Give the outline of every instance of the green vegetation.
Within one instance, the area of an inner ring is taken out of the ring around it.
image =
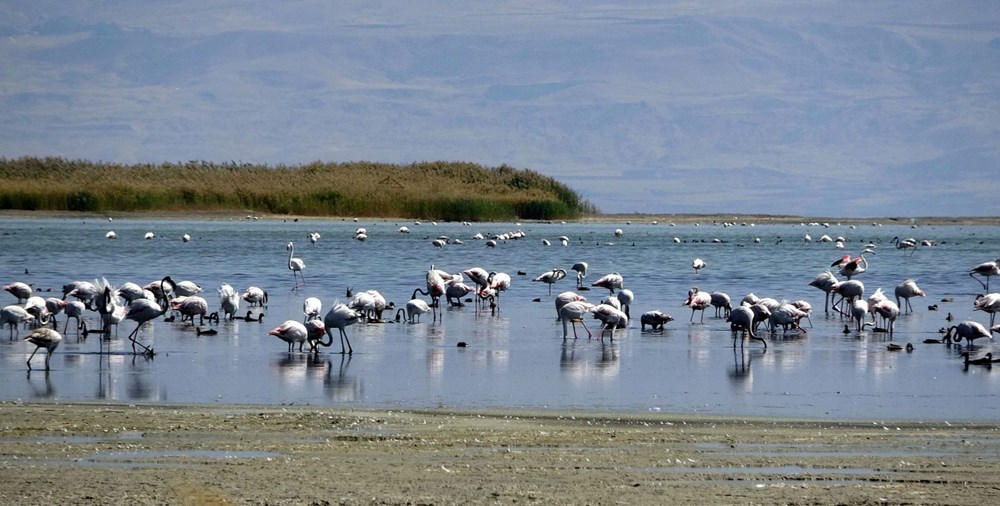
[[[325,216],[403,217],[458,221],[478,221],[520,219],[566,219],[597,210],[562,183],[533,171],[508,167],[486,168],[475,164],[458,162],[431,162],[402,165],[362,162],[338,163],[314,163],[302,166],[271,166],[249,164],[200,162],[126,165],[62,159],[28,157],[10,160],[0,158],[0,209],[98,212],[251,210],[259,213]]]

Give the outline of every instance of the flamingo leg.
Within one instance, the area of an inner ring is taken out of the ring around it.
[[[36,348],[31,355],[30,355],[28,360],[27,361],[27,365],[30,372],[31,368],[31,360],[40,347],[36,345]],[[47,370],[47,365],[46,368]]]
[[[347,344],[347,355],[353,355],[353,350],[351,346],[348,338],[344,329],[340,329],[341,340],[342,348],[341,354],[344,355],[345,353],[344,346],[345,340]]]

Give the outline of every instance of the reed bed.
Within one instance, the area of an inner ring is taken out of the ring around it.
[[[296,166],[203,162],[126,165],[49,157],[45,158],[26,157],[15,159],[0,159],[0,209],[97,212],[246,210],[261,213],[318,216],[402,217],[458,221],[481,221],[515,219],[567,219],[597,210],[566,185],[534,171],[503,166],[491,168],[464,162],[425,162],[406,165],[366,162],[320,163]]]

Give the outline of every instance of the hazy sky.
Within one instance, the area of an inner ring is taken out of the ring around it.
[[[395,162],[456,160],[533,169],[565,182],[605,212],[801,214],[815,216],[899,216],[1000,215],[1000,7],[994,0],[933,2],[891,1],[653,1],[612,3],[583,1],[449,1],[99,1],[3,1],[0,10],[0,157],[49,156],[130,163],[199,160],[286,164],[364,160]]]

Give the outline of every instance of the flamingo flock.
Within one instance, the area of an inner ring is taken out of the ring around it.
[[[226,282],[218,288],[218,310],[203,296],[204,288],[191,280],[176,282],[168,275],[145,285],[128,281],[114,288],[105,280],[75,280],[62,285],[63,298],[37,296],[35,287],[23,281],[14,281],[2,286],[17,302],[0,309],[0,329],[6,327],[12,340],[23,326],[32,329],[24,340],[36,346],[26,365],[41,348],[46,350],[45,369],[50,370],[50,358],[66,335],[76,334],[83,340],[89,332],[85,326],[88,312],[96,312],[100,317],[102,342],[110,338],[111,329],[126,320],[136,324],[127,337],[134,355],[155,356],[153,344],[141,331],[157,320],[186,322],[199,337],[219,334],[215,329],[205,330],[201,327],[224,320],[261,321],[269,297],[264,289],[250,284],[242,293]],[[325,314],[319,293],[304,298],[300,319],[289,318],[266,333],[286,343],[287,353],[302,352],[316,353],[340,340],[340,354],[353,355],[353,348],[346,328],[358,324],[392,323],[381,318],[386,309],[396,310],[395,323],[421,324],[421,316],[431,312],[431,325],[444,321],[443,296],[447,309],[461,311],[466,302],[475,302],[477,313],[488,309],[491,315],[500,314],[502,295],[510,290],[515,279],[507,272],[475,266],[451,273],[431,264],[403,306],[397,308],[376,290],[356,291],[346,303],[335,299]],[[911,299],[927,296],[914,279],[907,279],[894,286],[892,301],[880,287],[866,298],[865,284],[858,278],[872,269],[866,256],[875,254],[875,245],[870,242],[858,256],[844,254],[805,284],[825,292],[823,311],[827,318],[844,318],[846,329],[862,335],[868,327],[893,339],[898,321],[915,312]],[[552,297],[552,289],[573,271],[576,291],[562,291],[554,298],[556,319],[563,326],[562,339],[580,339],[579,325],[591,339],[594,333],[585,323],[588,318],[599,322],[598,339],[616,339],[631,326],[631,307],[637,299],[621,272],[608,272],[586,286],[583,282],[596,258],[553,267],[530,279],[546,285],[545,297]],[[759,327],[763,324],[770,335],[806,334],[801,322],[809,319],[813,307],[806,301],[747,295],[735,306],[727,292],[703,290],[693,285],[681,305],[691,308],[690,325],[705,325],[705,309],[714,307],[714,319],[724,321],[735,342],[760,341],[766,350],[767,342]],[[1000,293],[985,293],[975,297],[974,310],[988,314],[989,326],[968,319],[942,329],[944,342],[972,347],[981,339],[992,340],[996,312],[1000,311]],[[304,278],[305,261],[295,256],[294,242],[287,241],[285,266],[293,273],[292,292],[313,288]],[[659,309],[640,312],[639,331],[663,333],[674,318]],[[967,273],[988,292],[991,277],[1000,274],[999,259],[973,266]],[[494,248],[526,236],[522,229],[479,237]],[[934,241],[893,238],[892,243],[911,257],[920,247],[934,247]],[[707,281],[725,262],[716,258],[713,269],[701,274],[708,264],[699,257],[691,262],[695,276]],[[592,302],[579,293],[592,288],[608,289],[607,298]],[[442,234],[432,242],[438,247],[463,244]],[[820,240],[844,249],[849,241],[824,235]],[[367,240],[367,230],[359,227],[353,236],[358,242]],[[58,333],[57,315],[66,314],[63,333]],[[319,231],[307,234],[313,246],[318,243]],[[241,302],[251,306],[246,316],[239,316]],[[562,235],[557,240],[566,248],[574,242]],[[618,228],[613,235],[620,238],[625,234]],[[761,245],[760,238],[754,238],[753,245]],[[695,312],[700,312],[699,321],[694,323]],[[397,231],[408,235],[406,226]],[[808,234],[804,244],[813,243]]]

